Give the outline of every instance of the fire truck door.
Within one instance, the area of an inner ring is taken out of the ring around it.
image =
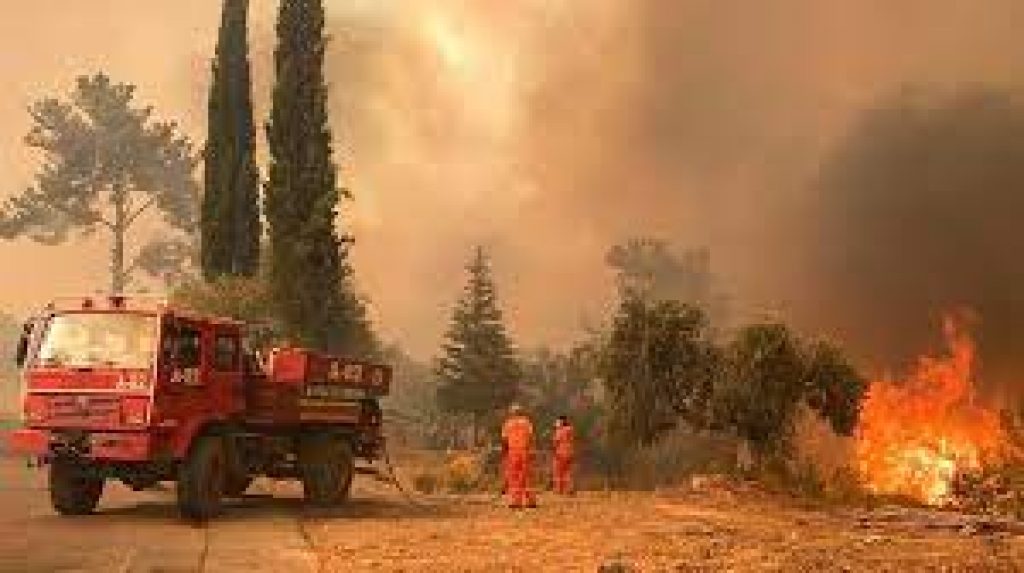
[[[211,411],[209,368],[204,358],[202,330],[199,325],[182,319],[164,323],[161,335],[160,376],[156,407],[162,419],[173,420],[183,423],[197,416],[209,415]]]
[[[245,405],[245,390],[243,382],[241,347],[238,333],[225,329],[219,329],[212,332],[210,364],[210,380],[212,391],[215,396],[219,411],[228,414],[241,411]]]

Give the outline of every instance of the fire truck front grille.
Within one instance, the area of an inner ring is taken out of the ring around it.
[[[117,425],[120,419],[119,398],[115,396],[85,395],[60,395],[51,397],[49,407],[49,424],[54,425]]]

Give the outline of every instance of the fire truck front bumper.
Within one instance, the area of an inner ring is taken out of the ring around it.
[[[9,449],[13,454],[31,457],[43,458],[61,454],[75,455],[98,460],[121,461],[145,461],[152,457],[156,448],[154,436],[144,432],[94,432],[82,434],[67,434],[55,431],[38,429],[20,429],[11,434],[9,440]]]
[[[44,430],[24,429],[19,429],[11,433],[8,438],[8,449],[12,454],[35,457],[45,456],[49,451],[49,443],[50,439],[49,432]]]

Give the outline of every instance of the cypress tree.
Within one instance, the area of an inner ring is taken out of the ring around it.
[[[282,0],[277,19],[278,46],[275,51],[276,81],[267,133],[271,158],[265,196],[265,208],[269,233],[271,294],[282,329],[298,342],[311,347],[354,354],[372,352],[373,342],[362,303],[353,291],[352,271],[348,261],[349,236],[340,237],[336,225],[340,199],[352,197],[347,191],[339,189],[332,153],[332,138],[327,111],[328,96],[323,71],[326,42],[324,32],[325,14],[322,0]]]
[[[248,0],[225,0],[216,54],[212,67],[212,78],[208,106],[208,140],[205,152],[205,175],[201,227],[201,265],[204,278],[211,280],[224,275],[253,276],[258,270],[261,233],[259,206],[259,175],[253,155],[253,119],[250,68],[248,56],[247,25]]]
[[[442,349],[444,355],[438,360],[435,372],[439,380],[438,400],[441,407],[451,413],[466,415],[470,419],[475,436],[481,425],[495,423],[499,414],[517,396],[521,372],[514,350],[505,329],[488,258],[482,248],[478,247],[471,261],[467,266],[468,280],[461,297],[455,307]]]

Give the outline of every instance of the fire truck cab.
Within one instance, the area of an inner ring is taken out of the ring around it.
[[[221,511],[223,498],[243,494],[255,475],[301,480],[308,502],[334,505],[348,497],[358,456],[372,463],[383,445],[378,398],[389,391],[391,368],[300,349],[280,349],[268,352],[266,365],[246,344],[244,324],[233,320],[192,314],[159,301],[117,296],[80,298],[55,302],[25,332],[17,354],[22,371],[23,427],[12,433],[11,448],[49,467],[50,498],[57,513],[73,515],[94,512],[107,480],[116,479],[139,491],[162,481],[176,481],[178,506],[185,517],[207,520]]]

